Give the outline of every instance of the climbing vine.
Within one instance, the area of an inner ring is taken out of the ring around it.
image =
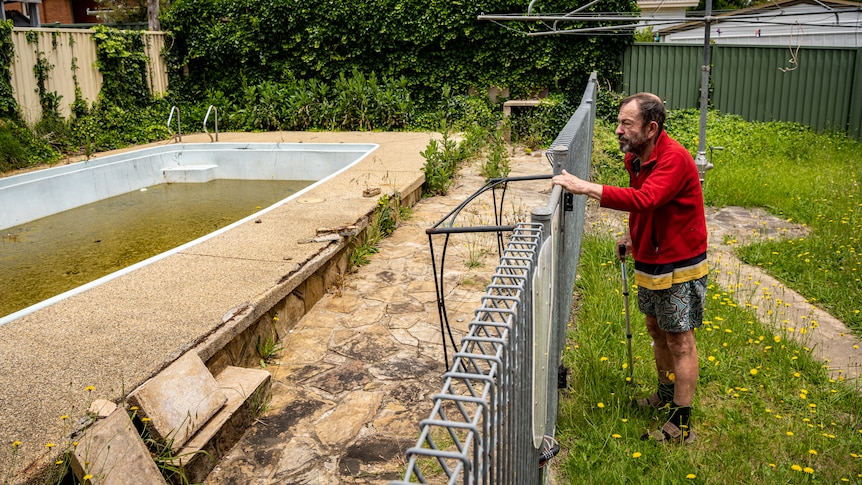
[[[56,119],[60,117],[59,112],[59,104],[61,97],[57,92],[48,92],[46,84],[54,67],[48,60],[44,51],[39,49],[39,33],[36,31],[27,31],[25,35],[28,44],[35,46],[36,61],[33,68],[34,75],[36,79],[36,91],[39,97],[41,110],[43,119],[47,118]],[[52,35],[52,47],[55,51],[57,47],[57,40],[56,35]]]
[[[121,31],[100,25],[93,28],[97,54],[96,66],[103,78],[99,99],[101,103],[127,108],[145,105],[151,98],[148,84],[146,70],[148,59],[144,49],[144,44],[141,33],[137,31]]]
[[[88,108],[87,103],[83,96],[79,81],[77,75],[79,68],[77,64],[77,56],[72,56],[70,65],[74,87],[75,97],[71,107],[71,112],[77,119],[87,114]],[[71,49],[74,49],[75,43],[74,35],[69,34],[69,45]]]
[[[18,119],[18,107],[14,97],[11,81],[11,66],[14,56],[14,47],[11,36],[13,25],[13,20],[0,21],[0,118],[13,119]]]

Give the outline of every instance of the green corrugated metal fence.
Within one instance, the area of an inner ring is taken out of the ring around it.
[[[799,122],[818,130],[846,131],[853,138],[862,140],[862,48],[820,47],[802,47],[792,50],[785,46],[759,46],[713,45],[711,54],[712,68],[712,85],[711,106],[722,112],[738,114],[748,120],[766,121],[775,120]],[[633,45],[623,54],[623,92],[651,91],[662,97],[671,109],[699,107],[703,45],[647,43]]]

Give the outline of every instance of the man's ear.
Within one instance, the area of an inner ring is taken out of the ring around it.
[[[648,128],[648,138],[651,139],[657,139],[659,132],[658,123],[655,121],[651,121],[648,125],[647,130]]]

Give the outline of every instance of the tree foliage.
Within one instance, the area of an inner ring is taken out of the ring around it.
[[[579,95],[590,71],[596,70],[604,77],[617,76],[621,52],[632,39],[628,36],[587,37],[575,36],[552,36],[530,37],[476,18],[483,13],[522,13],[527,4],[520,0],[480,0],[473,2],[445,0],[348,0],[341,2],[314,0],[176,0],[162,15],[162,27],[173,36],[167,54],[172,90],[195,100],[214,90],[234,97],[244,89],[267,81],[279,83],[313,79],[330,82],[354,70],[394,79],[406,78],[412,98],[421,105],[437,100],[444,85],[449,85],[456,94],[496,86],[509,88],[511,97],[525,96],[546,89]],[[613,0],[600,6],[604,10],[632,11],[635,3],[630,0]],[[533,11],[560,12],[573,9],[570,3],[535,5]],[[538,26],[522,23],[513,26],[525,32]]]
[[[0,118],[18,118],[18,107],[14,97],[11,82],[11,67],[14,57],[14,45],[11,38],[11,34],[13,26],[13,20],[8,20],[4,21],[0,21]]]

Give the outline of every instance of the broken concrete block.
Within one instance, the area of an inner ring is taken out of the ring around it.
[[[89,475],[88,482],[94,485],[125,485],[136,483],[157,485],[166,483],[125,409],[119,408],[106,418],[98,421],[84,432],[80,438],[72,456],[72,468],[80,483],[85,483],[84,477]]]
[[[139,408],[138,413],[143,418],[148,418],[147,426],[154,437],[169,443],[173,451],[179,450],[226,402],[225,394],[199,357],[196,352],[187,352],[164,370],[146,382],[128,396],[129,402]]]

